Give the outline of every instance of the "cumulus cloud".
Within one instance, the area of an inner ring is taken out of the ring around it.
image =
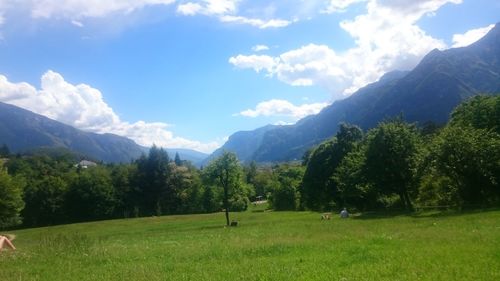
[[[252,68],[258,73],[263,70],[265,70],[269,73],[273,73],[274,69],[279,62],[279,58],[274,58],[270,56],[264,55],[252,55],[248,56],[242,55],[237,55],[239,56],[229,58],[229,63],[230,63],[239,68]]]
[[[306,116],[318,113],[322,109],[328,105],[327,103],[321,103],[303,104],[297,106],[286,100],[274,99],[262,102],[257,105],[255,109],[251,109],[245,110],[236,115],[248,117],[269,116],[284,116],[291,117],[296,120],[298,120]]]
[[[203,7],[200,5],[201,4],[188,2],[189,3],[179,5],[177,8],[177,13],[187,16],[193,16],[195,15],[203,12]]]
[[[12,83],[4,76],[0,74],[0,101],[12,104],[86,131],[98,133],[111,133],[131,138],[140,145],[149,146],[153,144],[171,148],[187,148],[205,152],[210,152],[220,146],[219,142],[203,143],[175,136],[171,131],[167,130],[168,124],[160,122],[149,123],[142,121],[131,123],[122,120],[104,100],[100,91],[85,84],[74,85],[64,80],[63,76],[58,73],[48,70],[41,78],[41,89],[37,89],[33,86],[25,82],[17,83]]]
[[[341,21],[340,25],[355,41],[355,47],[339,53],[325,45],[310,44],[297,49],[286,52],[276,57],[249,55],[238,55],[230,58],[229,62],[237,67],[253,69],[258,72],[265,70],[265,75],[275,77],[280,80],[291,85],[298,86],[320,85],[330,91],[335,99],[341,98],[351,94],[361,87],[377,80],[386,72],[398,69],[409,69],[415,66],[422,57],[434,48],[442,49],[447,47],[445,43],[426,34],[422,29],[417,26],[417,21],[426,15],[431,14],[447,3],[459,4],[462,0],[429,0],[413,1],[391,0],[366,0],[367,12],[350,20]],[[344,1],[345,5],[354,3],[354,1]]]
[[[454,48],[463,47],[467,46],[475,42],[487,34],[494,26],[494,24],[491,24],[491,25],[484,27],[470,30],[462,34],[454,34],[452,39],[453,43],[452,47]]]

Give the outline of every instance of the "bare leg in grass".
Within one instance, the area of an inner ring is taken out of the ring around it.
[[[0,235],[0,250],[1,250],[5,247],[3,246],[11,248],[13,250],[17,249],[15,247],[9,239],[8,237]]]

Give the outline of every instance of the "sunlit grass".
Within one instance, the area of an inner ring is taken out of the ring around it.
[[[438,214],[426,213],[415,216],[402,215],[387,217],[366,216],[342,220],[335,216],[330,221],[322,221],[319,214],[310,212],[262,212],[257,205],[253,211],[232,214],[232,218],[239,220],[239,227],[224,228],[224,214],[173,216],[95,222],[15,231],[17,251],[4,251],[0,253],[0,280],[247,280],[500,280],[500,211],[493,211],[458,214]]]

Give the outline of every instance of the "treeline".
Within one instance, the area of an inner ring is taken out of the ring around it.
[[[1,151],[3,165],[0,169],[0,228],[12,227],[21,224],[28,227],[107,219],[194,213],[207,213],[221,211],[227,206],[228,211],[243,211],[247,209],[251,201],[269,198],[276,210],[287,209],[295,209],[298,204],[295,200],[297,190],[302,178],[304,166],[283,164],[272,167],[259,167],[254,163],[243,167],[234,154],[226,152],[207,166],[199,169],[187,161],[182,161],[177,153],[175,159],[170,159],[166,151],[153,145],[148,154],[129,164],[103,164],[84,166],[77,164],[80,156],[63,151],[44,150],[40,153],[25,155],[11,155],[4,145]],[[225,178],[226,186],[219,180],[222,174]],[[225,167],[231,167],[226,172]]]
[[[22,222],[24,226],[38,226],[95,220],[173,214],[216,212],[221,210],[223,194],[221,188],[215,184],[208,173],[195,167],[189,162],[181,160],[177,154],[175,159],[170,159],[166,151],[153,145],[148,154],[129,164],[99,165],[84,167],[78,165],[72,154],[65,154],[54,156],[41,155],[23,156],[8,156],[2,160],[4,164],[0,171],[0,227],[12,226]],[[243,175],[239,176],[238,189],[231,193],[229,207],[231,211],[245,210],[253,196],[253,188],[246,186]]]
[[[232,211],[245,211],[252,200],[267,200],[273,210],[337,210],[344,207],[361,211],[392,208],[412,210],[416,207],[435,206],[461,207],[498,206],[500,201],[500,97],[478,96],[459,106],[453,113],[449,123],[441,127],[429,123],[421,127],[404,122],[403,117],[387,120],[365,133],[356,126],[341,124],[336,136],[305,153],[302,163],[285,163],[277,165],[241,165],[233,153],[226,152],[201,170],[177,156],[172,160],[163,149],[153,146],[147,154],[130,164],[100,165],[85,168],[77,165],[76,156],[66,153],[23,155],[11,155],[5,145],[0,148],[1,165],[0,172],[0,228],[15,226],[21,223],[25,226],[38,226],[94,220],[174,214],[217,212],[225,209]]]
[[[427,124],[420,128],[405,122],[400,118],[385,121],[364,134],[357,126],[343,124],[335,137],[312,150],[306,158],[306,170],[300,189],[302,208],[322,210],[343,206],[361,210],[368,210],[384,208],[404,208],[410,211],[417,207],[434,206],[462,207],[499,206],[500,199],[500,97],[477,96],[457,107],[452,114],[450,122],[441,128],[431,124]]]

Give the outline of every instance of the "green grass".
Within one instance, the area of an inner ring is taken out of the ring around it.
[[[262,212],[258,205],[256,210],[231,215],[241,223],[238,227],[224,228],[224,214],[172,216],[106,221],[12,231],[18,236],[15,241],[18,251],[0,251],[0,280],[256,280],[500,280],[500,211],[477,212],[460,214],[426,213],[414,216],[404,215],[386,217],[363,216],[342,220],[335,217],[328,221],[321,221],[319,213],[305,212]]]

